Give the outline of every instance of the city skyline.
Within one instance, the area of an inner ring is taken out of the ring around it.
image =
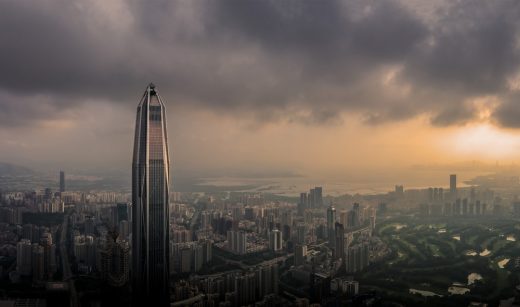
[[[108,169],[123,170],[129,161],[133,112],[132,97],[139,94],[141,84],[154,80],[169,98],[170,133],[182,171],[208,175],[225,171],[237,173],[251,172],[317,174],[393,172],[410,165],[431,163],[446,164],[475,160],[493,163],[497,160],[504,164],[516,161],[520,146],[515,98],[518,94],[519,55],[514,45],[518,31],[517,10],[514,1],[477,5],[472,1],[449,2],[388,1],[384,3],[355,1],[301,2],[276,3],[270,0],[248,5],[232,2],[220,6],[198,1],[187,3],[175,1],[149,6],[127,2],[77,4],[44,2],[29,5],[9,1],[1,3],[2,29],[17,29],[25,34],[12,39],[11,30],[0,31],[0,37],[12,43],[3,48],[2,66],[6,72],[0,80],[0,161],[29,166],[37,169],[62,168]],[[151,40],[159,42],[160,48],[147,49]],[[39,49],[39,54],[27,53],[27,49]],[[269,24],[280,24],[278,32]],[[97,25],[103,25],[103,31],[96,31]],[[99,155],[91,155],[93,147]]]
[[[520,2],[516,0],[324,0],[209,0],[90,0],[0,0],[0,186],[0,306],[220,306],[291,307],[350,306],[499,307],[520,306],[520,40]]]

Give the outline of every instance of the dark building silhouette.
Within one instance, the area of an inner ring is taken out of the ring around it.
[[[138,106],[136,123],[132,170],[132,233],[133,238],[132,247],[132,275],[134,300],[135,306],[169,306],[169,159],[165,111],[164,105],[153,84],[149,84]]]
[[[451,174],[450,177],[450,194],[453,200],[457,198],[457,179],[456,174]]]

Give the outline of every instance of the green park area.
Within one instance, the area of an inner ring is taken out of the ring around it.
[[[492,306],[497,305],[500,300],[512,297],[516,286],[520,284],[520,269],[515,267],[516,258],[520,256],[520,221],[512,219],[474,218],[425,218],[413,216],[389,218],[382,220],[377,227],[375,234],[391,247],[393,253],[383,261],[373,264],[367,269],[355,276],[364,290],[375,290],[388,299],[405,305],[418,304],[425,306],[465,306],[474,301],[487,302]]]

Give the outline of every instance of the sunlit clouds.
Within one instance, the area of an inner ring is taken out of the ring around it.
[[[350,174],[403,168],[426,163],[449,163],[474,159],[515,161],[520,152],[517,139],[520,126],[520,50],[517,45],[520,34],[520,8],[515,1],[396,1],[159,1],[151,4],[138,1],[36,2],[22,0],[0,2],[0,39],[10,43],[0,48],[0,160],[41,168],[70,167],[127,169],[130,158],[135,107],[145,86],[151,81],[156,84],[166,103],[171,150],[175,167],[201,172],[256,170],[271,172],[285,171],[303,174]]]

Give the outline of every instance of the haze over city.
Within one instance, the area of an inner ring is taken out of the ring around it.
[[[149,81],[156,82],[168,103],[169,129],[175,170],[206,175],[221,173],[286,173],[319,177],[393,174],[399,169],[419,165],[464,163],[476,160],[491,164],[516,162],[520,147],[518,111],[515,106],[518,89],[518,6],[514,0],[496,3],[465,1],[389,1],[259,2],[161,1],[150,4],[137,1],[37,1],[3,1],[0,5],[2,46],[0,61],[3,72],[0,78],[0,161],[24,165],[40,170],[54,171],[58,168],[126,170],[129,162],[136,99]],[[391,180],[407,181],[405,172]]]
[[[519,1],[448,0],[257,0],[108,0],[0,0],[0,307],[40,306],[283,307],[381,306],[520,307],[520,90],[520,5]]]

